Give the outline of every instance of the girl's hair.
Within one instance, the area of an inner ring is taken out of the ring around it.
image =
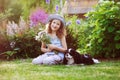
[[[60,20],[61,24],[60,27],[57,32],[56,34],[59,39],[60,37],[60,39],[64,36],[66,36],[66,32],[65,27],[64,27],[62,22]],[[50,20],[46,30],[47,30],[47,33],[52,33],[51,24],[53,20],[54,19]]]

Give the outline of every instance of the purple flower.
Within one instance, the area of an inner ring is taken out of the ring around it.
[[[68,26],[73,22],[70,21],[69,20],[66,24],[66,26]]]
[[[46,0],[46,4],[50,4],[50,0]]]
[[[80,24],[81,23],[79,19],[77,19],[76,22],[76,24]]]
[[[59,10],[59,6],[57,4],[55,10],[56,8],[56,12],[60,11]]]
[[[48,14],[46,14],[44,10],[40,9],[36,9],[35,11],[31,13],[30,18],[30,26],[35,26],[39,24],[39,23],[44,24],[46,23],[46,20],[48,16]]]

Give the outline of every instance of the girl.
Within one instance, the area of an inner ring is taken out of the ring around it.
[[[64,56],[64,52],[67,50],[66,37],[65,39],[66,34],[65,27],[65,22],[64,18],[57,14],[53,14],[48,17],[48,22],[49,22],[46,30],[45,31],[50,37],[50,42],[52,43],[47,45],[43,42],[42,41],[41,50],[41,51],[45,53],[41,55],[34,59],[33,59],[32,63],[35,64],[48,64],[46,65],[60,64],[63,60]],[[57,53],[54,52],[57,51]]]

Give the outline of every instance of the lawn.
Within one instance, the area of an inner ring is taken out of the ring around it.
[[[24,59],[26,60],[22,60],[6,61],[0,61],[0,80],[120,80],[120,60],[114,61],[113,60],[109,61],[101,61],[101,63],[99,64],[85,66],[79,65],[75,66],[74,64],[74,66],[58,65],[46,66],[48,65],[34,65],[30,62],[33,60],[29,59]]]

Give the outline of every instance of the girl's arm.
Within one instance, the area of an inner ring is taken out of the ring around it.
[[[64,53],[67,49],[67,45],[65,35],[61,40],[63,48],[62,49],[62,50]]]
[[[62,46],[62,48],[58,47],[57,46],[52,44],[48,45],[48,47],[52,50],[56,50],[61,52],[65,52],[67,50],[67,46],[66,39],[64,36],[61,40]]]
[[[45,53],[45,52],[49,52],[52,51],[48,48],[47,47],[42,41],[41,47],[41,51]]]

